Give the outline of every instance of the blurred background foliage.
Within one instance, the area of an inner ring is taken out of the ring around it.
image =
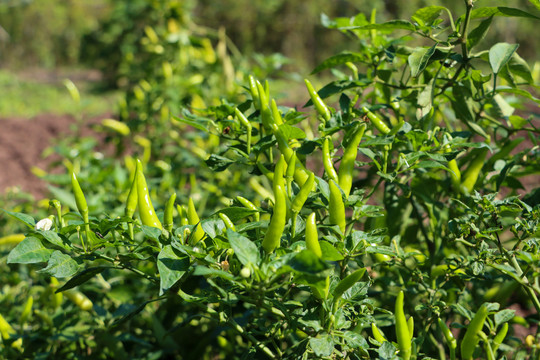
[[[122,56],[142,45],[139,40],[144,37],[144,26],[159,26],[163,19],[172,17],[155,9],[162,8],[163,1],[141,0],[118,1],[108,0],[0,0],[0,67],[17,67],[38,66],[42,67],[71,66],[82,64],[111,72],[122,72]],[[435,5],[433,1],[421,0],[377,1],[359,0],[355,1],[339,0],[335,1],[319,0],[306,1],[298,0],[225,0],[217,2],[209,0],[164,1],[174,5],[175,16],[183,26],[194,21],[200,31],[225,29],[227,35],[243,55],[249,57],[256,53],[269,54],[280,53],[293,60],[298,69],[311,69],[323,59],[349,45],[340,40],[337,33],[325,31],[320,22],[321,12],[332,18],[339,16],[352,16],[359,12],[370,14],[373,8],[377,11],[377,22],[396,18],[409,19],[414,10],[424,6]],[[526,60],[538,56],[540,45],[536,37],[530,36],[535,31],[533,22],[520,21],[515,18],[498,19],[496,27],[488,34],[492,39],[521,44],[520,53]],[[478,6],[505,6],[536,11],[527,0],[477,0]],[[445,6],[454,12],[464,7],[462,1],[441,1],[436,4]],[[487,47],[492,44],[488,38]],[[219,40],[214,38],[214,44]]]

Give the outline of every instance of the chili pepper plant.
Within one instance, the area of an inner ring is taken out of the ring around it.
[[[245,96],[196,113],[185,110],[179,120],[219,137],[222,150],[207,157],[206,164],[214,172],[250,173],[246,186],[226,195],[230,204],[202,214],[197,197],[178,202],[182,187],[171,193],[150,190],[154,183],[146,182],[144,161],[131,168],[128,184],[117,194],[126,194],[123,208],[87,211],[93,194],[85,190],[82,175],[72,174],[72,204],[68,213],[60,206],[43,222],[27,214],[3,210],[29,227],[26,236],[8,255],[7,264],[34,264],[23,268],[37,278],[33,287],[9,300],[21,303],[1,319],[2,351],[8,357],[118,358],[345,359],[463,359],[540,358],[538,328],[540,306],[538,276],[539,190],[538,102],[535,81],[526,61],[519,56],[519,44],[483,44],[483,38],[500,17],[516,17],[523,21],[538,21],[538,8],[485,7],[467,0],[460,15],[440,6],[425,7],[412,14],[410,19],[378,23],[375,14],[323,20],[324,26],[344,33],[351,48],[324,61],[306,78],[305,105],[296,107],[275,99],[270,82],[251,77],[245,85]],[[315,74],[323,72],[334,79],[321,88]],[[40,300],[41,307],[29,318],[33,304],[30,296]],[[13,278],[7,289],[17,286]],[[71,302],[66,306],[62,294]]]

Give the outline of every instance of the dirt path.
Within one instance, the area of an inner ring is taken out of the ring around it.
[[[0,193],[4,193],[9,187],[18,187],[22,190],[30,193],[39,200],[46,195],[46,184],[31,172],[31,168],[35,166],[46,170],[51,160],[43,158],[42,153],[45,149],[53,144],[53,140],[64,134],[68,134],[70,126],[75,121],[73,117],[68,115],[51,115],[43,114],[31,119],[17,118],[0,118]],[[106,115],[88,121],[88,124],[96,123]],[[88,134],[93,132],[88,126],[84,132]]]

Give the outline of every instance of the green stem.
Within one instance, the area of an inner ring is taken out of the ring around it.
[[[235,322],[233,318],[229,317],[227,321],[231,325],[233,329],[239,333],[240,335],[245,337],[250,340],[253,344],[266,354],[269,358],[274,359],[276,359],[276,355],[267,347],[260,341],[256,339],[250,334],[245,332],[243,328],[237,323]]]
[[[540,301],[537,296],[533,289],[528,285],[530,285],[527,277],[523,277],[523,272],[514,254],[508,254],[509,261],[516,271],[518,277],[522,278],[521,283],[525,290],[529,296],[538,314],[540,314]]]

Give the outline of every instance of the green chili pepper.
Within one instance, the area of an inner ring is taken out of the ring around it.
[[[338,283],[333,292],[334,300],[334,305],[337,303],[344,293],[359,281],[363,276],[366,271],[366,268],[360,268],[355,271],[344,278]]]
[[[289,198],[292,198],[292,181],[293,181],[296,168],[296,162],[297,158],[295,152],[293,152],[293,154],[287,161],[286,177],[287,193]]]
[[[329,139],[330,138],[325,138],[323,142],[322,151],[323,159],[323,163],[326,174],[328,178],[333,180],[337,183],[339,182],[338,178],[338,174],[334,168],[330,152]]]
[[[199,217],[196,211],[192,198],[190,197],[188,201],[188,205],[187,216],[189,223],[189,225],[196,225],[196,228],[192,234],[192,245],[194,245],[200,241],[201,240],[202,240],[205,235],[204,231],[201,226]]]
[[[31,296],[29,296],[21,314],[20,319],[20,323],[24,325],[32,313],[33,297]]]
[[[322,257],[322,253],[319,242],[318,237],[316,221],[316,215],[313,211],[308,217],[306,221],[305,228],[305,235],[306,247],[314,253],[319,257]]]
[[[259,97],[259,104],[261,116],[261,120],[264,128],[268,130],[272,130],[272,124],[275,124],[274,119],[273,121],[272,113],[269,107],[269,100],[267,96],[265,91],[260,83],[261,82],[257,82],[257,86]]]
[[[237,196],[236,199],[245,207],[251,210],[257,211],[254,213],[255,221],[259,221],[260,219],[260,215],[259,210],[252,202],[245,198],[241,196]]]
[[[0,334],[2,338],[2,340],[6,341],[10,339],[12,335],[16,333],[12,326],[6,321],[4,317],[0,314]],[[19,339],[12,343],[12,347],[16,348],[21,349],[22,343],[22,338]]]
[[[174,205],[177,195],[175,192],[173,192],[167,202],[164,213],[164,226],[166,230],[170,233],[172,232],[173,224],[173,215]]]
[[[142,169],[142,165],[141,161],[137,158],[137,162],[136,175],[137,183],[138,205],[140,218],[143,225],[155,227],[163,230],[162,225],[157,216],[154,208],[152,204],[146,180]]]
[[[366,128],[366,124],[361,124],[356,130],[353,135],[348,145],[345,149],[341,160],[338,172],[339,185],[344,192],[346,197],[348,197],[350,193],[352,186],[353,173],[355,162],[357,155],[358,147],[360,143]]]
[[[335,180],[330,180],[329,184],[330,186],[329,212],[329,219],[331,224],[337,224],[343,234],[345,234],[346,226],[345,208],[341,192],[338,186],[334,181]]]
[[[502,327],[496,335],[493,340],[493,351],[496,351],[502,343],[504,340],[507,334],[509,327],[508,322],[507,322],[503,324]]]
[[[230,230],[236,231],[235,225],[227,215],[223,213],[219,213],[218,215],[225,225],[225,228],[232,229]]]
[[[308,92],[315,107],[315,108],[320,115],[325,121],[329,121],[331,118],[331,113],[330,111],[320,96],[315,90],[313,86],[308,79],[304,79]]]
[[[383,120],[379,118],[372,112],[366,107],[365,106],[361,108],[366,114],[368,118],[379,132],[383,133],[385,135],[389,134],[391,130]]]
[[[275,248],[279,246],[281,237],[284,231],[287,215],[287,199],[284,180],[283,176],[286,164],[285,158],[282,154],[276,165],[274,172],[274,180],[273,187],[275,200],[274,209],[269,226],[262,243],[263,249],[268,253],[273,252]]]
[[[438,318],[438,325],[449,347],[451,360],[455,360],[455,354],[457,347],[457,341],[453,335],[451,331],[442,319]]]
[[[255,109],[259,110],[260,108],[260,101],[257,83],[256,79],[251,75],[250,74],[248,78],[249,80],[249,86],[253,104],[255,108]]]
[[[133,174],[133,178],[126,202],[125,211],[125,215],[130,218],[132,218],[134,214],[137,207],[138,202],[137,185],[137,180],[136,169]]]
[[[396,336],[398,344],[398,347],[400,351],[400,355],[403,360],[408,360],[411,356],[411,347],[412,349],[411,335],[409,331],[409,326],[406,318],[404,312],[404,294],[401,290],[396,299],[395,305],[395,309],[394,314],[395,318]]]
[[[78,181],[74,172],[72,172],[72,186],[75,199],[78,210],[81,215],[83,219],[84,223],[86,238],[89,242],[90,227],[89,226],[89,212],[87,203],[83,192]],[[86,251],[86,247],[84,242],[81,237],[81,243],[83,247],[84,251]]]
[[[90,311],[93,309],[93,305],[92,301],[81,292],[73,289],[69,289],[69,290],[64,291],[64,293],[69,300],[71,301],[78,307],[82,310],[86,311]]]
[[[251,123],[243,113],[237,108],[235,108],[235,114],[241,124],[246,128],[247,136],[247,151],[248,155],[250,154],[252,137],[252,127]]]
[[[50,282],[50,286],[52,290],[52,300],[51,304],[54,310],[61,306],[63,299],[63,293],[61,292],[55,292],[55,290],[59,287],[59,283],[57,279],[55,277],[51,277]]]
[[[283,120],[278,108],[275,100],[273,98],[271,101],[271,108],[273,119],[275,124],[279,126],[279,125],[283,124]]]
[[[277,141],[280,152],[285,156],[285,160],[289,161],[294,152],[290,147],[284,135],[276,124],[272,124],[271,128],[275,137]],[[309,172],[300,161],[296,161],[296,165],[294,177],[296,182],[301,186],[303,185],[309,176]]]
[[[176,209],[177,207],[178,215],[179,219],[180,217],[180,225],[182,226],[189,225],[189,222],[187,218],[187,211],[184,206],[177,204]]]
[[[483,327],[486,319],[488,315],[488,308],[484,303],[477,312],[469,324],[460,345],[461,351],[461,356],[463,360],[469,360],[473,358],[473,354],[476,347],[480,339],[479,334]]]
[[[407,319],[407,323],[410,336],[410,341],[412,342],[414,334],[414,318],[411,316]]]
[[[383,343],[387,341],[382,331],[377,327],[375,323],[371,323],[371,327],[373,335],[373,338],[378,342],[382,344]]]
[[[483,166],[488,152],[488,148],[482,148],[477,155],[472,161],[463,175],[462,179],[461,188],[462,192],[466,194],[470,194],[473,190]]]
[[[299,191],[294,198],[291,205],[291,210],[293,214],[299,213],[308,197],[313,188],[315,181],[315,177],[314,173],[310,172],[309,176],[306,182],[302,186]]]

